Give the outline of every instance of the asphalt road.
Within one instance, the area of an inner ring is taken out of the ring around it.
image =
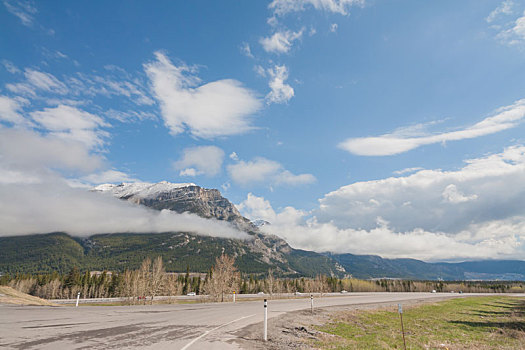
[[[236,303],[212,303],[130,306],[86,306],[74,307],[20,306],[0,305],[0,348],[5,349],[154,349],[238,349],[233,333],[244,327],[260,322],[262,338],[263,299],[255,301],[240,301]],[[390,303],[394,305],[399,302],[440,298],[464,297],[468,294],[432,293],[349,293],[342,295],[334,295],[314,298],[314,307]],[[287,312],[310,308],[310,297],[292,299],[268,300],[268,318],[274,318]]]

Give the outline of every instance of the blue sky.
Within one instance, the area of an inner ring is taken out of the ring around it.
[[[308,249],[439,260],[494,258],[524,258],[525,214],[523,208],[525,153],[522,122],[525,116],[525,4],[521,1],[426,1],[316,0],[145,2],[132,1],[92,2],[32,2],[3,0],[0,9],[0,130],[0,188],[5,197],[21,190],[39,194],[44,203],[49,192],[39,190],[51,183],[63,190],[80,191],[104,182],[192,182],[207,188],[217,188],[251,219],[264,218],[273,224],[263,229],[286,238],[293,246]],[[0,218],[7,228],[0,234],[29,233],[27,228],[6,225],[25,215],[46,218],[45,228],[65,231],[63,217],[49,222],[50,213],[27,213],[34,199],[4,206]]]

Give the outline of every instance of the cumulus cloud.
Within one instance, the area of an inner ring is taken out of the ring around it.
[[[339,144],[340,148],[356,155],[369,156],[383,156],[399,154],[409,151],[424,145],[475,138],[499,132],[508,129],[516,127],[522,120],[525,116],[525,99],[515,101],[514,104],[498,109],[495,115],[488,117],[473,125],[456,131],[446,132],[431,135],[415,136],[402,132],[396,132],[374,137],[350,138]]]
[[[155,211],[99,193],[93,193],[82,189],[72,188],[58,180],[47,182],[43,184],[5,185],[0,184],[0,236],[10,236],[39,233],[58,232],[65,232],[78,236],[87,236],[99,233],[136,232],[159,232],[178,231],[232,238],[248,238],[246,234],[235,229],[227,223],[203,218],[188,213],[180,214],[166,210],[160,211]]]
[[[5,96],[0,95],[0,121],[4,121],[16,126],[28,124],[27,120],[23,118],[21,114],[22,104],[19,100]]]
[[[364,0],[273,0],[268,7],[277,15],[284,15],[293,12],[298,12],[303,11],[310,6],[316,10],[320,10],[328,12],[337,13],[344,15],[348,14],[348,9],[352,6],[363,6],[365,2]]]
[[[195,176],[199,175],[214,176],[218,174],[221,170],[225,154],[223,150],[215,146],[201,146],[197,147],[187,148],[183,150],[183,154],[181,159],[174,163],[174,167],[180,171],[179,176]]]
[[[286,240],[294,247],[319,251],[330,251],[339,253],[374,254],[394,258],[408,257],[432,261],[504,258],[525,259],[524,239],[525,234],[525,146],[512,146],[500,153],[467,160],[464,167],[455,171],[425,170],[406,176],[350,184],[327,194],[319,200],[319,207],[308,212],[288,207],[276,213],[269,201],[250,193],[244,201],[237,205],[242,214],[253,220],[262,219],[272,224],[261,227],[265,232],[278,235]]]
[[[241,82],[231,79],[220,80],[205,84],[200,84],[200,79],[191,74],[191,69],[185,65],[175,66],[163,53],[155,52],[156,61],[146,64],[144,68],[151,82],[152,93],[160,104],[162,115],[166,125],[174,136],[188,130],[193,135],[198,137],[207,138],[240,134],[252,129],[250,117],[261,108],[261,102],[254,92],[242,86]]]
[[[294,95],[294,90],[289,84],[285,83],[288,78],[288,70],[286,66],[275,65],[273,68],[268,69],[268,73],[270,77],[269,86],[271,90],[266,97],[267,103],[285,103],[289,101]]]
[[[47,169],[61,169],[70,172],[89,173],[95,171],[103,166],[104,162],[103,157],[97,154],[91,154],[85,144],[71,139],[65,139],[50,135],[41,135],[33,131],[12,129],[0,128],[0,163],[6,165],[15,170],[34,171],[43,172]]]
[[[250,161],[245,161],[241,160],[234,164],[228,165],[227,169],[230,176],[233,181],[244,186],[255,183],[262,183],[270,185],[289,185],[291,186],[309,184],[315,182],[316,178],[310,174],[302,174],[296,175],[287,170],[279,163],[275,161],[260,157],[257,157]]]
[[[54,108],[46,108],[41,111],[35,111],[30,113],[32,119],[40,125],[52,135],[60,138],[84,143],[89,148],[101,147],[104,143],[104,137],[108,136],[107,132],[101,130],[100,127],[105,127],[110,126],[100,117],[67,105],[60,105]]]
[[[289,30],[276,32],[272,36],[268,37],[261,38],[260,43],[266,52],[279,53],[285,53],[289,52],[294,42],[295,41],[300,40],[304,32],[304,28],[297,32],[293,32]]]
[[[339,227],[347,228],[351,227],[368,229],[373,228],[378,217],[388,221],[393,229],[403,231],[419,228],[432,231],[457,232],[462,230],[472,223],[495,220],[503,220],[512,216],[525,214],[522,210],[525,206],[525,188],[522,184],[525,180],[525,146],[513,146],[498,154],[467,160],[465,166],[455,171],[431,170],[422,170],[408,176],[394,177],[379,180],[353,183],[326,194],[320,201],[320,206],[315,215],[324,222],[332,222]]]

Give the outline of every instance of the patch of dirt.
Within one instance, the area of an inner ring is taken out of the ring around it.
[[[29,305],[59,306],[46,300],[23,293],[16,290],[10,287],[6,286],[0,286],[0,304],[28,305]]]

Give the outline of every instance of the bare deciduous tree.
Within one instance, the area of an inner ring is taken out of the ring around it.
[[[162,287],[165,277],[165,272],[163,264],[162,257],[158,256],[153,263],[151,272],[151,276],[149,285],[150,289],[151,300],[153,303],[153,298],[159,293]]]
[[[224,301],[224,295],[231,294],[233,291],[238,289],[239,275],[236,267],[234,266],[235,258],[234,258],[224,254],[217,258],[210,277],[204,287],[204,292],[216,300]]]

